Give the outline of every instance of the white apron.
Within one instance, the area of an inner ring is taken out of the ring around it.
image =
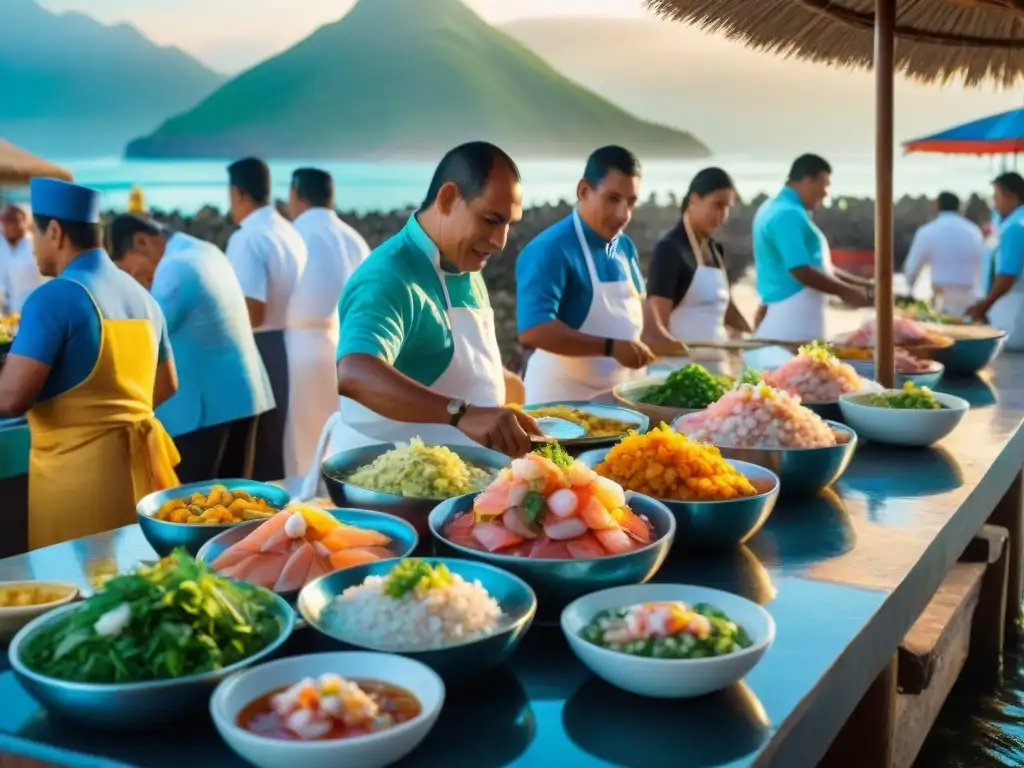
[[[826,323],[827,295],[805,286],[795,294],[781,301],[769,304],[764,319],[756,331],[755,336],[761,338],[776,339],[784,341],[798,341],[828,338]],[[821,244],[821,270],[830,275],[834,274],[832,264],[830,248],[824,234],[812,222],[812,226],[817,230]]]
[[[338,409],[337,373],[335,359],[339,336],[338,318],[335,313],[331,318],[319,323],[310,319],[303,326],[289,328],[284,331],[287,359],[289,387],[289,401],[284,433],[284,465],[287,478],[305,475],[315,456],[319,437],[327,422]]]
[[[1024,348],[1024,275],[1018,275],[1013,287],[993,304],[987,315],[991,326],[1007,332],[1005,349],[1017,351]],[[1013,226],[1024,227],[1024,213],[1015,210],[1001,225],[999,230],[1000,234]],[[993,259],[998,259],[998,242],[993,251]]]
[[[644,370],[633,371],[623,366],[612,357],[572,357],[562,356],[538,349],[530,357],[525,376],[526,402],[531,403],[583,400],[588,400],[620,383],[644,375]],[[629,264],[622,258],[626,279],[615,282],[603,282],[599,279],[592,253],[586,240],[578,212],[573,210],[573,221],[577,239],[586,262],[594,298],[579,332],[606,339],[639,341],[643,330],[643,312],[642,299],[633,282]]]
[[[963,317],[969,307],[977,301],[976,295],[973,286],[951,286],[933,286],[933,305],[936,311],[957,318]]]
[[[441,284],[454,343],[453,356],[447,368],[431,386],[432,390],[477,406],[492,407],[505,404],[504,370],[496,337],[493,308],[452,308],[443,270],[434,265]],[[376,444],[406,441],[419,436],[426,444],[475,445],[462,431],[447,424],[403,423],[389,420],[348,398],[340,398],[339,410],[332,415],[323,430],[311,465],[300,492],[300,498],[307,500],[321,495],[321,463],[327,458],[342,451]]]
[[[702,247],[693,233],[688,221],[684,215],[683,224],[697,263],[691,282],[681,301],[673,310],[669,318],[669,331],[673,337],[683,342],[700,341],[722,341],[728,338],[725,326],[725,317],[730,301],[729,287],[724,264],[711,250],[709,246]],[[694,350],[693,357],[671,358],[678,368],[692,361],[699,362],[715,374],[726,373],[727,359],[725,353],[719,350]],[[718,264],[709,266],[708,261]]]

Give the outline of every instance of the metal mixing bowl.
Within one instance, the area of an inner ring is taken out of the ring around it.
[[[296,617],[292,608],[280,597],[274,596],[274,613],[281,629],[277,638],[256,654],[219,670],[173,679],[148,682],[107,684],[69,682],[46,676],[27,668],[20,660],[21,649],[39,631],[69,612],[80,609],[80,603],[56,609],[37,618],[20,630],[12,641],[8,651],[9,660],[19,684],[52,714],[78,721],[92,727],[116,729],[146,729],[164,727],[171,723],[194,721],[198,713],[206,713],[211,693],[220,681],[235,672],[255,664],[275,653],[286,641],[294,629]]]
[[[220,534],[244,523],[202,525],[166,522],[153,517],[167,501],[190,498],[196,492],[207,495],[214,486],[223,486],[232,491],[240,490],[248,492],[251,496],[264,499],[269,506],[280,509],[286,506],[291,500],[290,494],[282,488],[270,484],[244,479],[225,479],[204,481],[182,485],[149,494],[137,504],[138,523],[148,543],[162,558],[178,547],[185,547],[193,557],[207,541]]]
[[[418,499],[374,491],[352,485],[342,479],[394,448],[394,444],[380,444],[341,452],[327,458],[322,465],[322,472],[331,500],[340,507],[364,509],[387,513],[408,521],[422,537],[427,535],[427,518],[431,511],[438,503],[439,499]],[[503,454],[479,446],[449,445],[447,447],[468,463],[478,468],[495,472],[511,464],[511,459]]]
[[[325,611],[345,589],[360,585],[369,576],[386,576],[398,564],[399,560],[384,560],[335,572],[313,581],[300,592],[297,608],[306,622],[317,631],[319,640],[324,646],[346,650],[370,650],[395,653],[415,659],[434,669],[447,682],[470,681],[504,662],[513,652],[531,625],[537,610],[537,596],[525,581],[509,572],[483,563],[443,558],[423,558],[430,565],[444,564],[451,572],[470,582],[478,581],[501,608],[503,616],[495,633],[483,638],[447,645],[437,649],[423,650],[419,648],[379,647],[362,642],[362,638],[347,637],[334,632]]]
[[[834,483],[844,472],[852,459],[858,441],[856,432],[845,425],[832,421],[826,421],[834,432],[846,435],[846,441],[833,446],[817,448],[786,448],[767,449],[718,447],[724,457],[757,465],[769,469],[779,477],[782,492],[789,494],[815,494]]]
[[[646,546],[629,553],[593,559],[548,559],[511,556],[472,549],[451,542],[442,534],[451,519],[472,509],[476,494],[458,497],[441,503],[429,514],[429,526],[437,553],[481,561],[504,569],[518,576],[531,586],[537,594],[542,616],[557,618],[558,613],[571,601],[584,594],[609,587],[643,583],[653,578],[668,555],[676,534],[676,518],[664,504],[644,495],[629,493],[626,499],[632,511],[647,517],[654,529],[653,541]]]
[[[728,548],[743,544],[757,532],[768,518],[778,498],[780,482],[774,472],[761,466],[741,461],[728,461],[735,469],[748,478],[758,491],[757,495],[727,500],[709,501],[686,501],[657,499],[674,514],[677,525],[676,538],[677,546],[694,549]],[[591,451],[581,455],[579,459],[594,468],[604,460],[608,449]]]
[[[417,532],[408,522],[392,515],[373,511],[352,509],[325,509],[326,512],[344,524],[377,531],[390,537],[392,541],[388,547],[396,558],[406,557],[413,552],[418,545],[419,539]],[[243,539],[265,521],[251,521],[234,526],[205,543],[196,556],[196,560],[200,562],[211,563],[229,547]],[[299,590],[276,592],[292,605],[297,598]]]

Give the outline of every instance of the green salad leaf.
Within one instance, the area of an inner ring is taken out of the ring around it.
[[[535,490],[529,490],[526,494],[520,506],[528,520],[531,522],[537,521],[543,513],[545,508],[545,500],[542,494]]]
[[[133,683],[195,675],[229,666],[262,650],[277,638],[282,628],[275,612],[277,603],[271,593],[255,586],[224,579],[195,561],[181,548],[152,566],[106,580],[102,590],[33,635],[21,650],[21,660],[31,671],[62,680],[93,683]]]

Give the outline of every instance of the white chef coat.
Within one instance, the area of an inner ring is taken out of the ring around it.
[[[257,209],[243,220],[228,242],[226,254],[232,265],[246,297],[266,304],[263,324],[256,331],[282,330],[288,327],[289,312],[308,258],[306,246],[302,238],[292,225],[270,205]]]
[[[25,301],[31,292],[45,280],[39,272],[34,253],[34,246],[31,234],[27,234],[13,246],[4,238],[0,236],[0,300],[4,312],[20,314]]]
[[[301,387],[303,392],[301,408],[290,410],[289,427],[286,432],[286,457],[289,451],[295,456],[295,467],[285,465],[289,475],[303,473],[314,461],[318,438],[329,418],[338,411],[340,402],[337,387],[336,358],[339,336],[338,305],[345,283],[370,252],[365,240],[329,208],[311,208],[295,219],[295,228],[306,244],[308,260],[293,299],[287,335],[291,387]]]
[[[937,217],[919,228],[913,238],[903,270],[911,292],[922,270],[926,265],[930,266],[933,290],[947,288],[975,290],[979,283],[981,265],[984,247],[984,237],[980,228],[957,212],[945,211],[939,213]]]

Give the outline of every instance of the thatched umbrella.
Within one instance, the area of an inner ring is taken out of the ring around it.
[[[921,81],[947,81],[961,76],[968,86],[991,81],[1008,88],[1024,78],[1024,0],[644,0],[647,6],[663,17],[720,32],[751,47],[846,67],[876,67],[876,183],[875,262],[877,327],[876,372],[883,386],[892,386],[894,375],[892,326],[893,304],[893,108],[894,72],[901,72]]]
[[[0,138],[0,185],[7,184],[26,184],[32,177],[51,177],[70,181],[73,177],[67,170],[32,154]]]

